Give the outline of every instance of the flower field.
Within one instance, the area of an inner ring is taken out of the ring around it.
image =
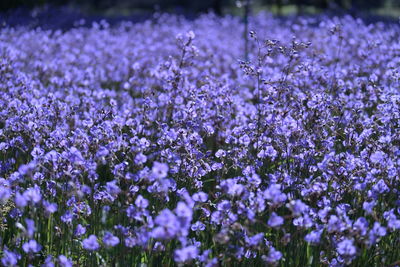
[[[400,25],[377,23],[369,25],[351,17],[315,19],[311,18],[279,19],[261,14],[250,19],[247,50],[241,18],[206,15],[190,21],[173,15],[156,15],[153,19],[140,23],[123,22],[113,27],[102,21],[89,28],[78,26],[66,31],[2,27],[0,34],[0,266],[342,266],[400,266]]]

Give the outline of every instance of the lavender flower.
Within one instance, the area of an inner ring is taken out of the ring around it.
[[[103,238],[103,243],[108,247],[113,247],[119,244],[119,238],[115,236],[109,232],[106,232]]]
[[[38,244],[36,240],[29,240],[28,242],[23,244],[22,247],[25,253],[36,253],[40,251],[42,247],[40,244]]]
[[[264,191],[264,195],[267,200],[271,200],[273,204],[277,205],[285,201],[286,201],[287,197],[284,193],[281,192],[281,185],[275,184],[273,184],[269,186],[267,190]]]
[[[26,226],[27,232],[29,238],[32,238],[36,230],[35,223],[33,220],[29,219],[25,219]]]
[[[152,171],[153,174],[156,179],[161,179],[166,177],[168,173],[169,167],[168,169],[168,165],[164,163],[154,162],[153,166]]]
[[[192,245],[193,246],[183,247],[185,248],[175,250],[174,254],[174,258],[176,262],[187,262],[194,259],[198,256],[198,248]]]
[[[75,237],[76,236],[80,236],[85,234],[86,232],[86,227],[85,227],[80,224],[78,224],[74,232]]]
[[[284,223],[284,219],[280,216],[279,216],[274,212],[273,211],[268,221],[268,225],[271,227],[276,227],[280,226]]]
[[[372,153],[370,157],[371,162],[376,163],[382,163],[384,161],[385,157],[385,153],[384,153],[381,151],[377,151],[373,153]]]
[[[310,242],[308,243],[316,244],[320,243],[321,236],[323,231],[323,229],[319,230],[316,230],[312,231],[308,234],[305,237],[305,241]]]
[[[1,259],[1,263],[5,266],[17,266],[17,264],[21,256],[16,253],[10,251],[6,249],[3,252],[3,256]]]
[[[72,261],[67,258],[66,256],[62,255],[61,254],[58,258],[58,259],[60,266],[65,267],[72,267],[73,265]]]
[[[152,235],[153,237],[159,239],[168,239],[172,238],[177,234],[180,229],[180,224],[177,217],[170,210],[166,209],[165,208],[155,219],[155,223],[159,226],[154,229],[153,228]]]
[[[1,186],[0,187],[0,203],[4,203],[10,198],[11,194],[11,190],[8,188]]]
[[[354,245],[354,241],[350,239],[344,239],[344,240],[338,243],[337,248],[338,253],[343,256],[350,256],[350,257],[355,255],[357,251],[355,246]]]
[[[83,240],[82,242],[83,248],[89,251],[94,251],[99,249],[100,247],[99,242],[98,244],[97,237],[94,235],[90,235],[88,238]]]
[[[267,257],[264,259],[269,263],[274,263],[278,261],[282,258],[282,254],[281,252],[276,250],[274,247],[270,247],[269,250]]]

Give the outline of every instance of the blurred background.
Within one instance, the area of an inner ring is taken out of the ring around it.
[[[71,27],[75,21],[82,19],[89,22],[105,18],[111,23],[125,19],[135,21],[141,21],[150,17],[155,12],[166,12],[180,14],[190,18],[194,17],[201,13],[208,12],[213,12],[218,15],[232,14],[237,15],[256,13],[263,10],[270,12],[278,16],[309,15],[323,14],[338,15],[350,14],[371,21],[399,21],[400,11],[400,0],[238,0],[122,0],[0,0],[0,24],[14,26],[20,24],[26,24],[40,26],[46,25],[59,28]]]

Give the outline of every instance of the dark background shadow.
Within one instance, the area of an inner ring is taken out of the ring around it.
[[[165,12],[183,15],[189,19],[205,12],[212,12],[218,15],[232,14],[243,15],[243,6],[250,5],[252,14],[264,9],[278,16],[313,15],[321,14],[338,16],[348,14],[362,18],[367,22],[381,21],[398,22],[400,14],[400,0],[243,0],[239,1],[233,0],[0,0],[0,25],[16,26],[21,25],[36,27],[65,29],[74,26],[77,21],[81,21],[81,25],[90,25],[94,21],[105,19],[111,24],[124,20],[136,22],[150,18],[154,12]]]

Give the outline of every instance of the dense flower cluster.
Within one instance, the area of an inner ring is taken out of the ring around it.
[[[104,21],[89,28],[74,28],[64,32],[5,27],[0,30],[0,256],[3,266],[29,265],[40,266],[123,266],[143,263],[165,265],[197,264],[203,266],[216,266],[240,262],[257,266],[270,265],[302,266],[313,265],[343,266],[351,263],[359,266],[388,265],[400,260],[400,82],[400,29],[399,25],[365,24],[349,17],[320,21],[302,18],[283,21],[262,14],[250,20],[249,55],[244,55],[243,26],[238,18],[206,15],[193,21],[163,15],[139,24],[125,23],[111,28]]]

